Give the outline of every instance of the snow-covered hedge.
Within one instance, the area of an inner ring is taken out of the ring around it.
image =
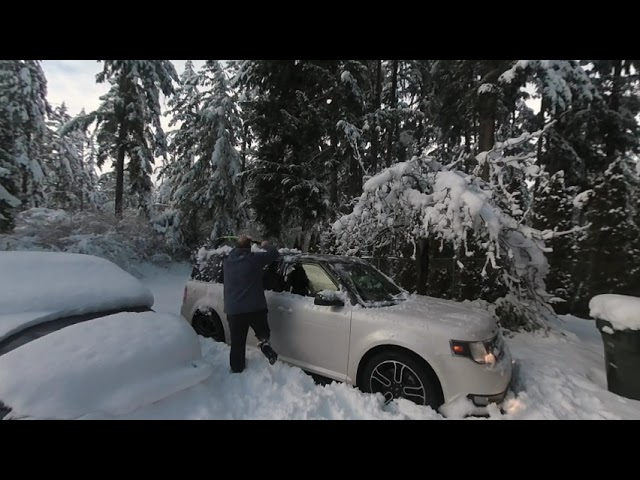
[[[146,261],[163,263],[171,260],[163,235],[155,231],[148,220],[141,216],[125,213],[124,218],[118,221],[112,213],[96,212],[80,212],[72,213],[61,210],[55,210],[43,208],[33,208],[16,215],[16,228],[10,234],[0,234],[0,250],[25,250],[54,251],[89,254],[108,259],[131,273],[137,274],[135,264]]]

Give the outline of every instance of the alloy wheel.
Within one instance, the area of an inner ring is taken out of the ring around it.
[[[426,393],[425,388],[419,376],[408,365],[396,360],[389,360],[379,363],[373,370],[369,379],[370,392],[379,392],[383,394],[385,398],[385,404],[389,403],[396,398],[404,398],[420,405],[426,405]]]

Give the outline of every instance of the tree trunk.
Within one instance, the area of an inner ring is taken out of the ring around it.
[[[377,172],[378,166],[378,130],[377,132],[378,123],[377,118],[372,126],[371,135],[371,172],[374,176]],[[376,60],[376,76],[375,91],[373,109],[374,114],[380,111],[382,91],[382,60]]]
[[[392,162],[393,154],[393,144],[395,139],[397,127],[396,112],[393,113],[394,120],[393,120],[388,133],[388,139],[386,157],[386,166],[390,167]],[[394,110],[397,109],[397,84],[398,64],[398,60],[393,60],[392,65],[392,76],[391,99],[390,109]]]
[[[351,147],[349,146],[346,151],[349,158],[350,171],[349,174],[349,194],[351,198],[355,197],[360,196],[362,188],[362,183],[363,173],[358,160],[355,155],[355,153]]]
[[[247,142],[249,131],[249,126],[246,121],[243,127],[243,136],[241,154],[241,172],[242,174],[240,178],[240,192],[242,196],[244,196],[245,180],[245,175],[244,175],[246,167],[247,146]]]
[[[547,105],[547,100],[543,97],[540,110],[538,114],[538,129],[542,129],[544,126],[545,117],[544,116]],[[541,135],[538,141],[537,150],[537,164],[542,164],[543,142],[543,136],[545,135]],[[555,173],[554,171],[550,173]]]
[[[420,238],[417,240],[416,257],[416,268],[417,274],[416,289],[416,293],[420,295],[427,295],[429,264],[429,243],[427,238]]]
[[[480,94],[478,98],[479,132],[478,148],[479,152],[485,152],[491,150],[495,143],[496,112],[497,106],[497,94],[494,87],[491,91]],[[494,76],[497,81],[497,76],[498,62],[494,60],[485,60],[483,63],[483,81],[482,85],[493,84]],[[489,164],[485,163],[482,169],[481,175],[484,180],[488,182],[489,170]]]
[[[609,103],[609,108],[616,112],[619,110],[622,85],[622,60],[613,60],[613,67],[612,88]],[[616,123],[614,122],[608,129],[606,136],[605,144],[606,148],[607,164],[609,164],[615,159],[616,151],[616,127]]]
[[[329,185],[330,202],[334,209],[334,211],[337,211],[339,206],[338,187],[338,169],[339,165],[338,156],[338,141],[337,136],[334,131],[330,136],[331,147],[332,151],[333,159],[334,159],[331,163]]]
[[[480,96],[479,115],[479,151],[482,152],[491,150],[495,143],[495,111],[497,103],[497,98],[492,94],[484,94]]]
[[[420,147],[422,146],[422,141],[424,134],[424,130],[422,118],[419,118],[417,122],[415,134],[415,144],[418,151],[420,151]]]
[[[465,141],[464,151],[467,155],[471,153],[471,135],[469,131],[470,130],[465,129],[464,136],[464,143]]]
[[[124,134],[121,126],[119,137],[119,144],[116,162],[116,176],[115,199],[115,214],[116,218],[121,219],[123,216],[123,197],[124,175],[124,170],[125,148],[122,144]]]

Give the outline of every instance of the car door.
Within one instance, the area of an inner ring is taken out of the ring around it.
[[[272,333],[271,343],[281,359],[315,373],[342,380],[346,379],[348,362],[351,318],[351,304],[340,307],[320,306],[314,304],[315,295],[320,291],[325,290],[338,291],[338,286],[320,264],[294,260],[283,264],[282,274],[285,287],[282,292],[271,291],[267,293],[270,312],[269,316]]]
[[[282,269],[282,261],[279,259],[266,266],[264,269],[263,284],[269,312],[268,315],[268,321],[271,331],[271,339],[270,343],[275,346],[273,338],[273,332],[274,324],[278,323],[277,315],[273,312],[277,310],[272,307],[272,297],[273,293],[282,292],[284,287],[284,277],[281,271]],[[247,338],[246,345],[248,346],[257,348],[258,342],[253,329],[249,328]]]

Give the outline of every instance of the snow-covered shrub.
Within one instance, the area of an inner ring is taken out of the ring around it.
[[[152,217],[153,229],[163,236],[166,248],[175,256],[184,256],[188,254],[189,249],[186,243],[182,227],[183,213],[177,209],[168,209]]]
[[[16,216],[16,227],[11,234],[0,234],[0,250],[35,250],[90,254],[110,260],[132,273],[137,274],[135,264],[146,261],[164,263],[171,258],[171,252],[167,249],[164,236],[153,229],[152,225],[145,218],[134,213],[125,212],[123,219],[118,221],[112,213],[98,212],[79,212],[73,213],[43,208],[33,208],[22,212]]]

